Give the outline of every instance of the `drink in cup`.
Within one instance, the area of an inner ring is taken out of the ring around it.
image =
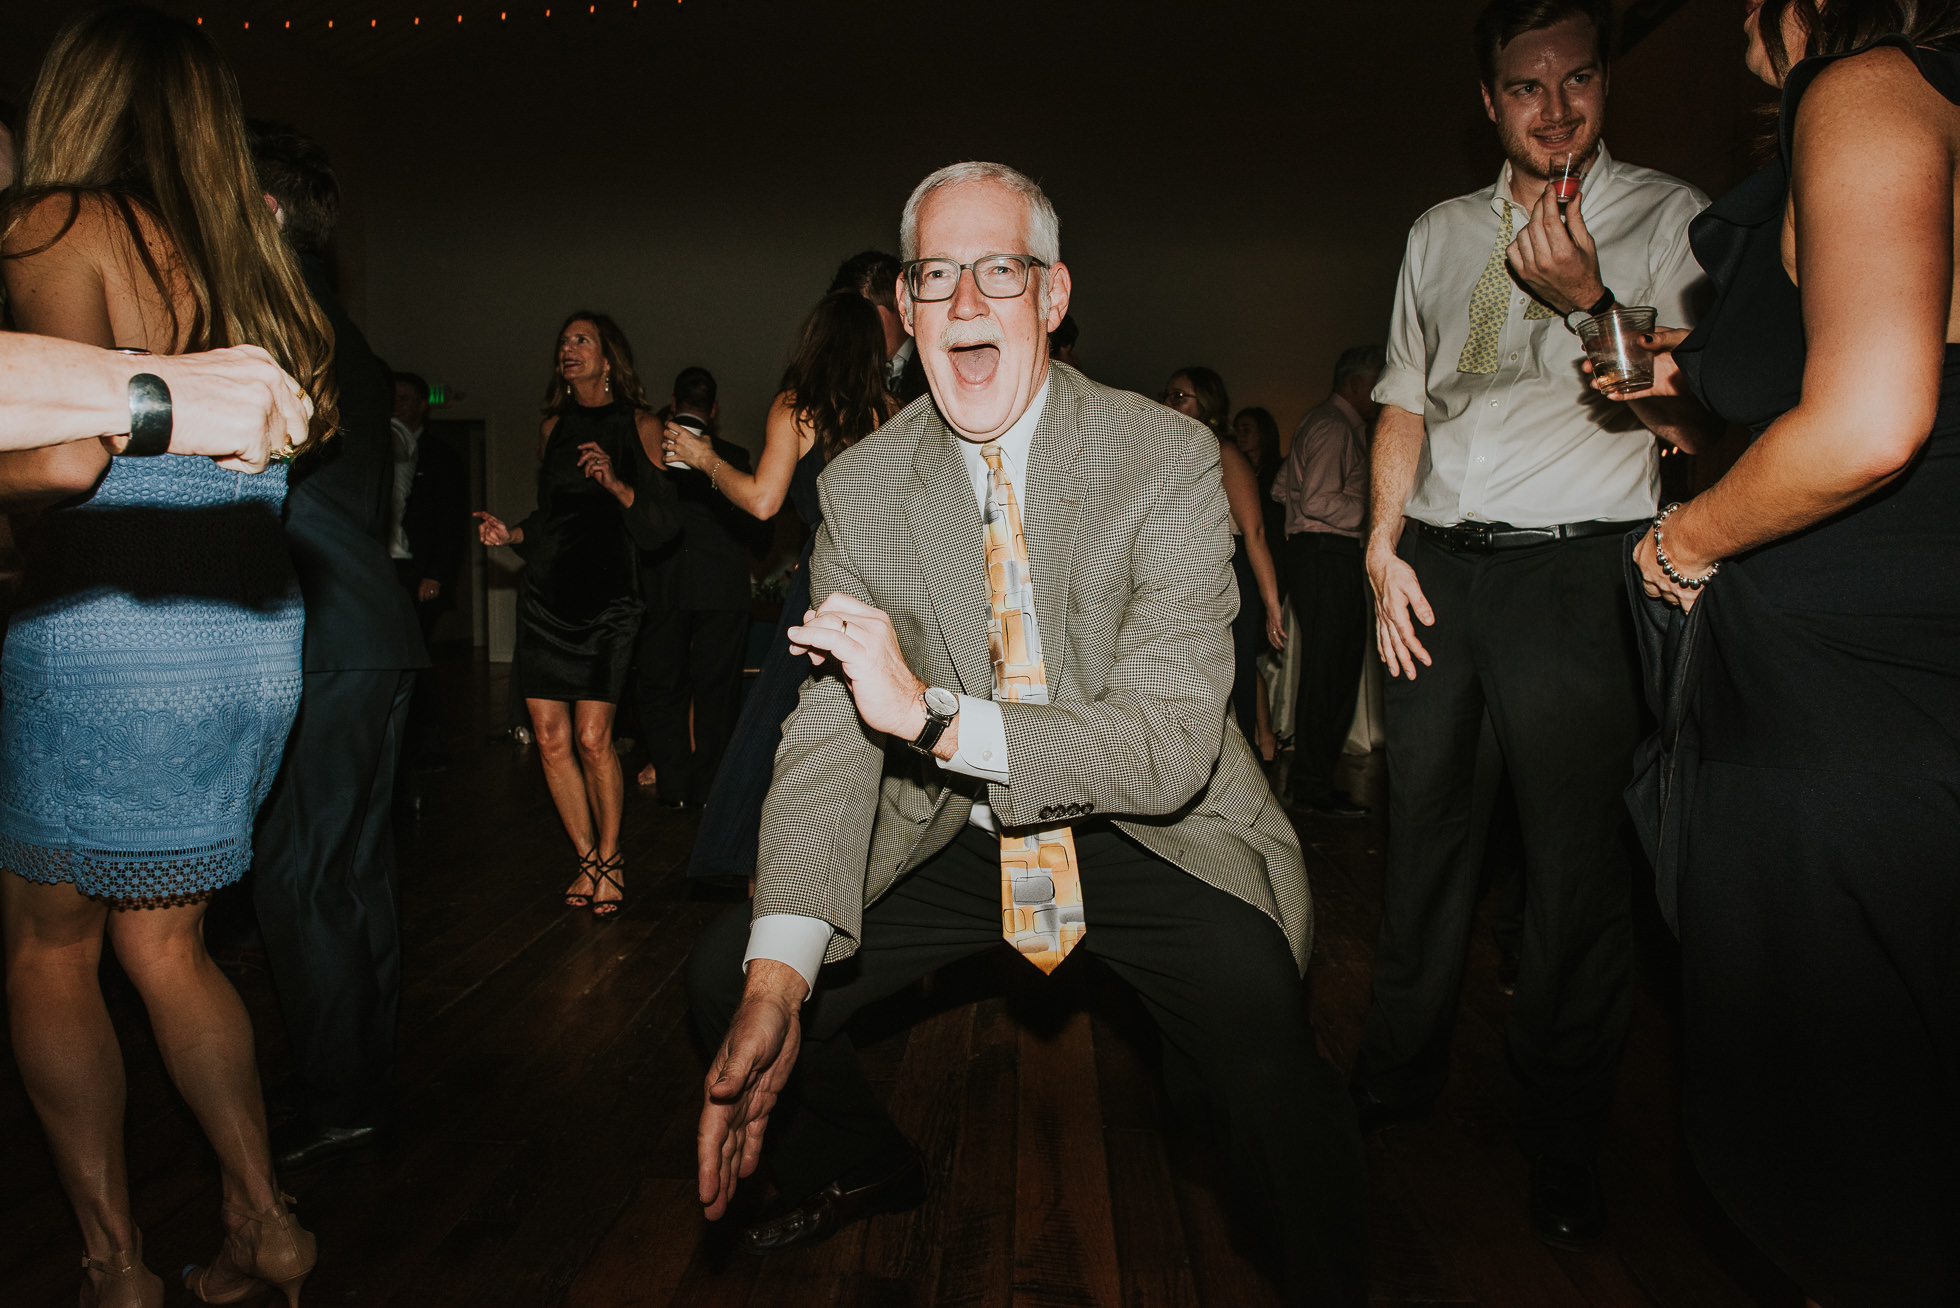
[[[1550,176],[1550,184],[1557,202],[1562,206],[1574,200],[1579,194],[1583,161],[1577,154],[1569,153],[1554,158]]]
[[[1650,307],[1628,307],[1615,305],[1600,314],[1585,319],[1579,326],[1579,334],[1599,388],[1609,394],[1620,395],[1648,389],[1653,382],[1653,357],[1641,339],[1654,330],[1657,310]]]
[[[691,414],[675,414],[670,418],[671,422],[699,435],[705,434],[706,428],[702,420]],[[665,460],[665,466],[672,469],[685,470],[692,466],[683,461],[675,459]]]

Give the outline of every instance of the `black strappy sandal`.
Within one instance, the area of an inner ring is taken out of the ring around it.
[[[601,860],[595,858],[594,876],[595,886],[591,906],[593,915],[602,920],[609,920],[617,916],[623,907],[625,900],[624,884],[615,873],[624,872],[623,857],[616,852],[612,857]],[[610,883],[621,893],[617,900],[601,900],[597,898],[598,885],[602,883]]]
[[[579,856],[579,877],[574,880],[590,876],[597,882],[600,876],[599,868],[602,866],[595,849]],[[568,908],[581,909],[589,907],[592,902],[592,895],[567,891],[564,897],[565,904]]]

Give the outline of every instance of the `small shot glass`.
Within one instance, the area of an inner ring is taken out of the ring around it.
[[[1579,334],[1599,390],[1609,394],[1620,395],[1648,389],[1653,383],[1653,357],[1641,339],[1652,332],[1656,323],[1656,310],[1651,307],[1628,307],[1616,305],[1582,321],[1579,326]]]

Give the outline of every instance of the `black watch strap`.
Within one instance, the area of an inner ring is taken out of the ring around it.
[[[1615,304],[1616,298],[1614,292],[1610,288],[1603,288],[1602,296],[1592,306],[1585,310],[1587,316],[1595,316],[1605,312]]]

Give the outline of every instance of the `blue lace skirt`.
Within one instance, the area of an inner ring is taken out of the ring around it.
[[[277,515],[285,480],[278,470],[253,479],[217,470],[207,461],[167,458],[142,463],[179,465],[129,470],[120,458],[91,504],[48,513],[27,556],[32,597],[12,618],[0,664],[0,867],[38,883],[71,882],[86,894],[130,906],[189,903],[239,879],[251,864],[254,818],[274,780],[300,697],[303,611]],[[155,503],[165,490],[181,502]]]

